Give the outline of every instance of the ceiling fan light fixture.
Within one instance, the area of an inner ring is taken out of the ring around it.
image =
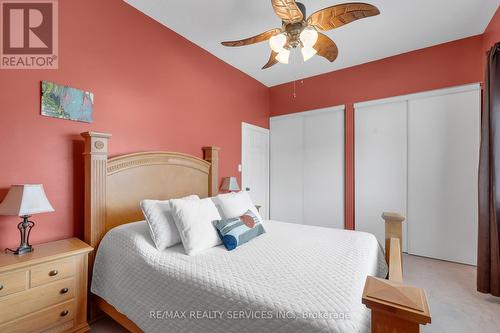
[[[312,27],[306,27],[300,34],[300,40],[302,44],[305,48],[312,48],[316,43],[318,39],[318,34],[317,30]]]
[[[288,64],[289,62],[290,52],[291,51],[283,48],[278,54],[276,57],[276,59],[277,61],[283,64]]]
[[[315,55],[317,54],[317,50],[312,47],[303,47],[301,50],[301,51],[303,58],[304,62],[308,61],[310,59]]]
[[[333,63],[337,58],[339,52],[337,44],[322,32],[339,28],[358,20],[378,15],[380,14],[380,10],[372,4],[357,2],[348,2],[327,7],[317,11],[306,17],[306,7],[298,0],[271,0],[272,8],[281,22],[281,26],[263,32],[254,36],[238,40],[221,42],[222,46],[235,47],[256,44],[267,40],[272,51],[267,62],[262,68],[263,70],[275,65],[279,62],[287,64],[291,55],[290,50],[302,47],[302,55],[305,61],[316,55],[320,56]]]
[[[282,52],[287,41],[287,37],[285,33],[281,33],[276,35],[275,35],[270,38],[269,41],[270,46],[273,51],[278,53]]]

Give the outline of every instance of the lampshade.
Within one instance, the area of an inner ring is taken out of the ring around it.
[[[25,216],[34,214],[54,211],[45,194],[42,184],[27,184],[23,185],[12,185],[5,198],[0,205],[0,215]]]
[[[223,181],[223,183],[221,189],[227,191],[238,191],[240,190],[236,177],[225,177]]]

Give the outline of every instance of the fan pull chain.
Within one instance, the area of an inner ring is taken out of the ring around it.
[[[295,99],[297,97],[296,90],[296,81],[293,81],[293,98]],[[302,87],[304,83],[304,82],[303,78],[301,81],[300,79],[300,83]]]

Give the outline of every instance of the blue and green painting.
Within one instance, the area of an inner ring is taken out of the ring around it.
[[[94,93],[89,92],[66,86],[56,84],[56,83],[46,81],[42,81],[41,114],[45,116],[63,119],[85,122],[91,123],[92,119],[94,98]]]

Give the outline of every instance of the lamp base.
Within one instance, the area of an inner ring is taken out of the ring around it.
[[[5,249],[6,252],[11,252],[16,255],[20,255],[32,252],[34,251],[34,248],[30,245],[26,246],[21,246],[19,247],[15,250],[8,248]]]
[[[5,252],[11,252],[16,255],[21,255],[32,252],[34,249],[29,243],[29,237],[31,230],[34,226],[34,222],[28,220],[30,216],[25,215],[21,217],[23,217],[23,221],[18,224],[18,228],[20,232],[21,241],[19,246],[16,250],[8,249],[10,248],[5,249]]]

